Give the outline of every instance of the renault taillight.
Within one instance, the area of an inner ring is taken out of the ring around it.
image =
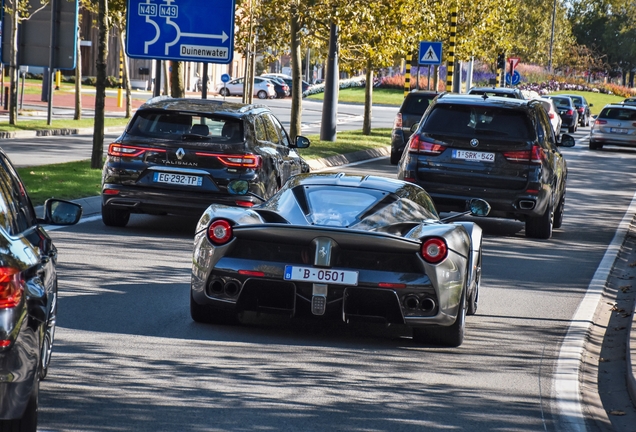
[[[0,309],[13,308],[20,304],[24,290],[24,280],[19,269],[11,267],[0,267]]]

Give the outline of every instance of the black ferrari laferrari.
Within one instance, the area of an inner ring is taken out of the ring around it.
[[[403,324],[412,328],[414,339],[419,342],[458,347],[464,340],[465,316],[476,313],[480,284],[482,231],[477,224],[467,221],[453,221],[458,213],[441,221],[431,199],[424,189],[412,183],[380,177],[332,173],[316,173],[293,176],[279,192],[259,207],[242,208],[211,204],[199,220],[195,236],[190,301],[192,318],[198,322],[225,324],[237,322],[239,312],[253,311],[294,316],[305,314],[337,318],[345,321],[364,320]],[[468,212],[459,214],[488,215],[490,207],[484,200],[475,199],[467,204]],[[240,193],[249,193],[237,183],[232,189]]]

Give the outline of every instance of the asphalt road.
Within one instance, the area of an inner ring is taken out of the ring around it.
[[[60,304],[55,350],[49,375],[41,386],[40,430],[47,431],[263,431],[317,431],[332,430],[397,431],[454,429],[523,431],[571,429],[559,414],[557,369],[561,343],[636,189],[632,173],[636,152],[623,149],[592,152],[582,145],[563,150],[570,168],[564,224],[549,241],[526,239],[520,222],[481,218],[479,222],[485,230],[482,290],[478,314],[468,318],[466,341],[457,349],[417,345],[410,340],[408,328],[352,327],[318,320],[296,321],[250,316],[244,326],[232,327],[195,324],[189,317],[188,294],[194,220],[174,217],[133,216],[127,229],[107,228],[98,220],[51,232],[59,251]],[[396,170],[384,157],[346,170],[394,177]]]

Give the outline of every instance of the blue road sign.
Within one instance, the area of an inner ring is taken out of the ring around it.
[[[514,72],[513,70],[512,79],[509,72],[506,72],[505,76],[505,80],[507,84],[512,85],[517,85],[519,84],[521,80],[521,76],[519,72],[515,70]]]
[[[221,77],[221,81],[224,83],[226,83],[230,81],[231,79],[230,75],[228,74],[222,74]]]
[[[419,65],[440,65],[442,61],[442,42],[438,42],[420,41],[418,61]]]
[[[234,49],[234,30],[235,0],[127,0],[126,49],[127,55],[132,58],[201,62],[226,64],[231,63]]]

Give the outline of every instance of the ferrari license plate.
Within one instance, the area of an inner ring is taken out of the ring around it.
[[[471,161],[488,162],[494,162],[495,158],[495,154],[490,152],[481,152],[461,150],[453,150],[452,155],[453,159],[458,159]]]
[[[202,176],[196,176],[179,174],[169,173],[155,172],[154,174],[153,181],[159,183],[163,183],[180,185],[197,186],[202,186]]]
[[[358,271],[353,271],[326,269],[324,269],[309,267],[291,266],[289,265],[285,267],[284,280],[310,282],[317,283],[347,285],[357,285],[358,281]]]

